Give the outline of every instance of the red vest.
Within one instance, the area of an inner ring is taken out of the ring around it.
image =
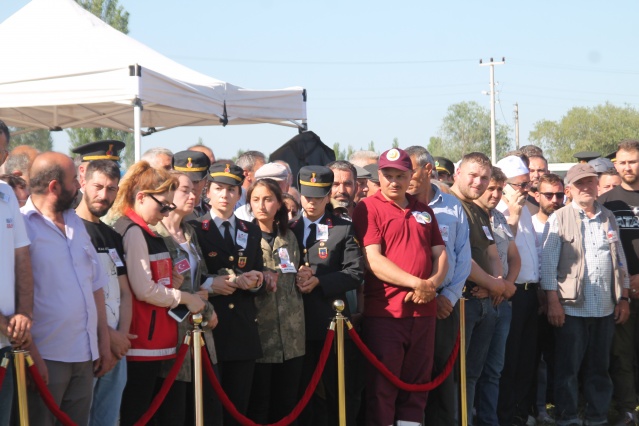
[[[133,361],[150,361],[170,359],[175,358],[178,334],[177,322],[168,315],[169,308],[152,305],[133,297],[132,306],[132,318],[130,333],[139,336],[131,341],[132,347],[127,353],[127,359]],[[170,254],[162,238],[153,233],[143,221],[133,211],[129,211],[126,216],[121,217],[114,225],[115,230],[124,236],[131,227],[137,226],[141,228],[147,245],[153,282],[172,288],[172,271],[173,267]],[[127,259],[127,264],[129,265],[136,259]]]

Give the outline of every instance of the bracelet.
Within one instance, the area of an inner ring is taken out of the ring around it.
[[[620,297],[620,300],[627,301],[625,302],[630,302],[630,298],[628,297],[622,297],[624,296]]]

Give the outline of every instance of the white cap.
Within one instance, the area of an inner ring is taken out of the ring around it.
[[[529,175],[529,170],[521,158],[517,156],[509,156],[500,160],[496,163],[496,167],[498,167],[501,169],[508,179],[518,176],[525,175]]]
[[[283,181],[287,180],[288,176],[288,172],[287,168],[283,165],[279,163],[267,163],[260,167],[255,173],[255,179],[269,178],[273,179],[277,181]]]

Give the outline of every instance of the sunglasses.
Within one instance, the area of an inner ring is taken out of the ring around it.
[[[547,200],[552,200],[555,196],[559,199],[563,199],[565,194],[562,192],[541,192],[540,194],[544,196]]]
[[[149,197],[153,199],[159,206],[160,204],[160,213],[164,214],[165,213],[170,212],[176,209],[177,207],[176,205],[172,203],[166,204],[162,202],[155,198],[152,194],[148,193],[145,194],[149,196]]]
[[[531,182],[525,182],[520,184],[508,182],[508,184],[519,189],[523,190],[527,189],[531,187]]]

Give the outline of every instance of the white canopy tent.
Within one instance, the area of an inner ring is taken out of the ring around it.
[[[34,0],[0,24],[0,50],[4,59],[0,72],[0,119],[10,126],[23,127],[27,131],[42,129],[56,130],[78,127],[107,127],[134,132],[136,161],[140,154],[140,135],[182,126],[197,126],[268,123],[300,128],[306,128],[306,92],[301,86],[278,90],[257,90],[245,89],[207,76],[181,65],[109,26],[72,0]]]

